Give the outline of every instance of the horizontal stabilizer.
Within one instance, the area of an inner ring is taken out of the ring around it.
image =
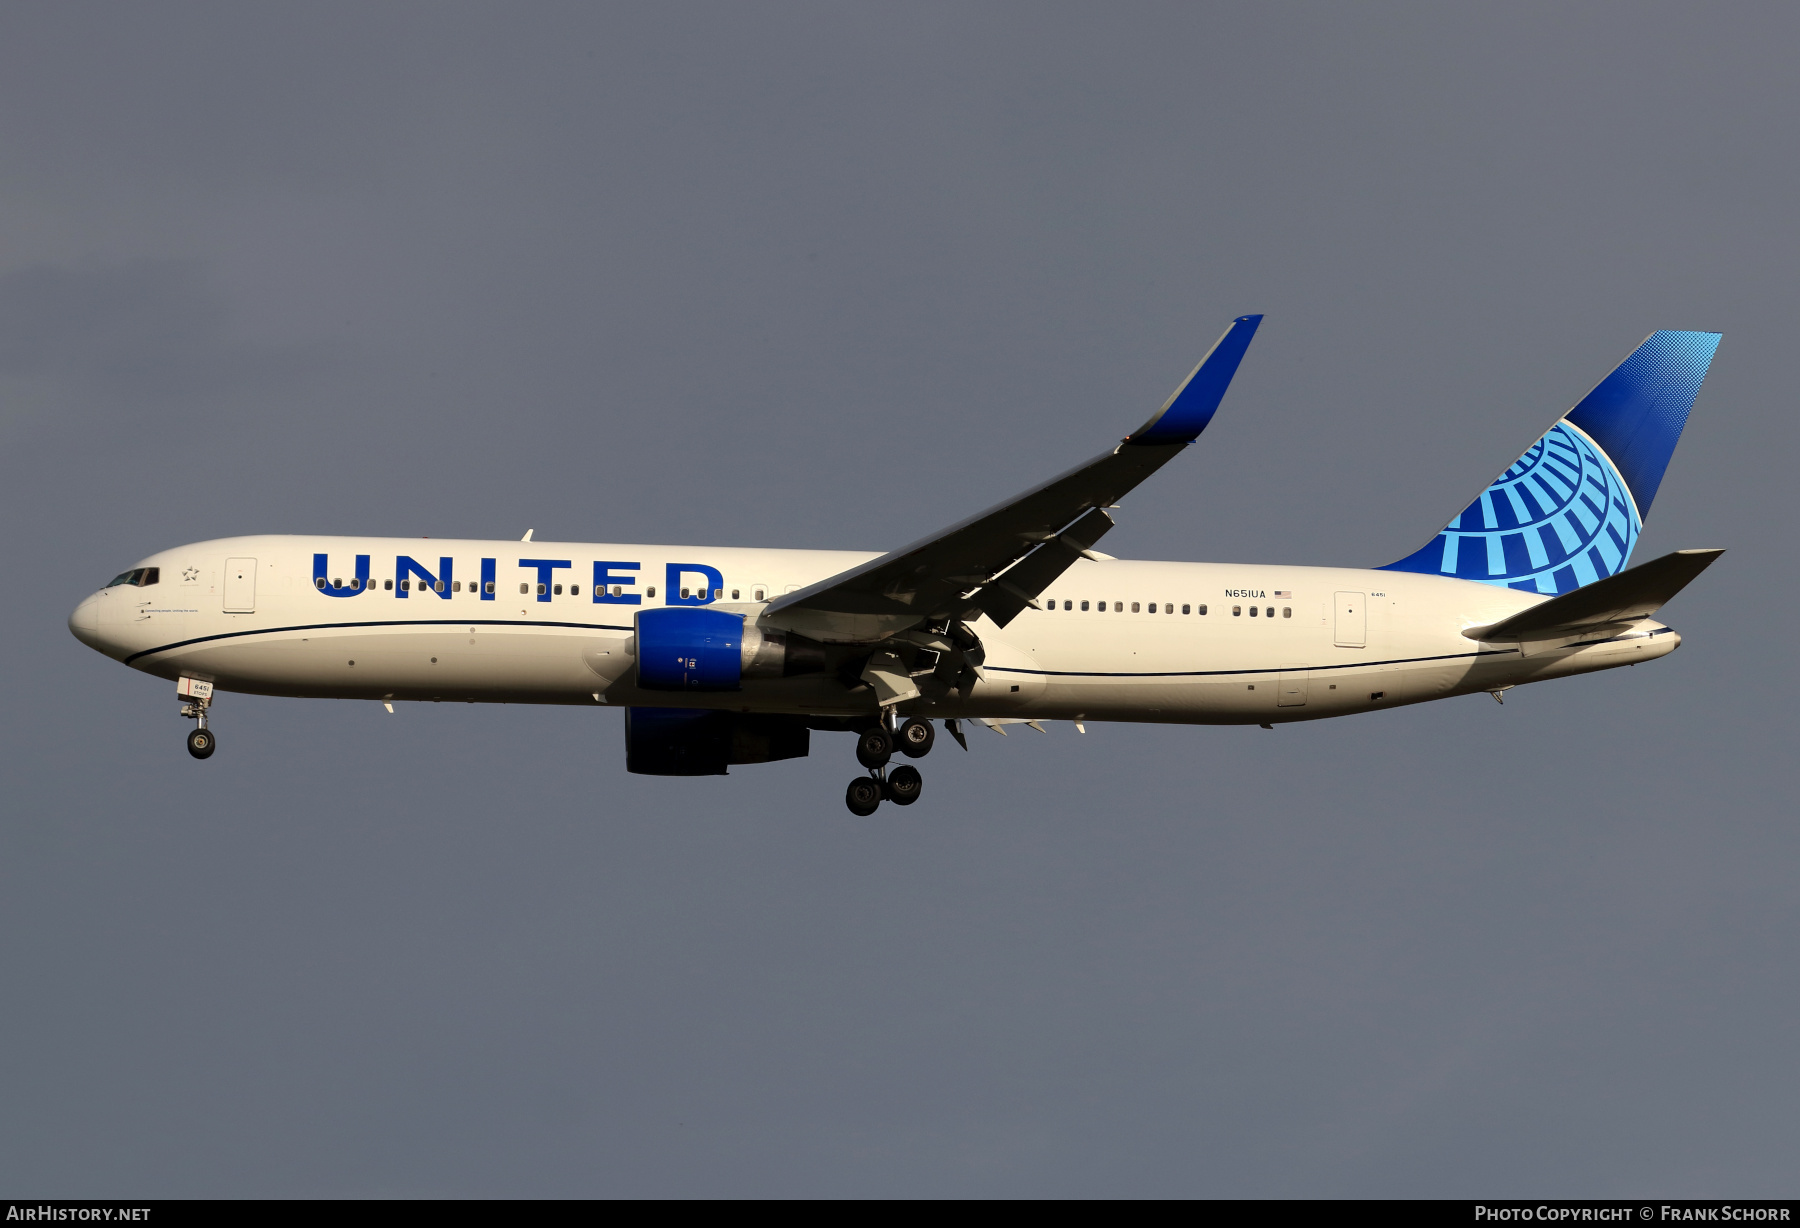
[[[1635,622],[1655,613],[1720,556],[1724,549],[1694,549],[1677,551],[1544,602],[1491,626],[1467,628],[1463,633],[1467,638],[1489,642],[1518,642],[1561,638],[1608,626]]]

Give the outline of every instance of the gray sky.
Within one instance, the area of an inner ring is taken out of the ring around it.
[[[1791,656],[1777,612],[1794,608],[1795,73],[1792,6],[293,6],[40,4],[0,10],[0,483],[9,592],[0,911],[0,1188],[52,1195],[1788,1195],[1796,1194],[1800,1034]],[[1234,315],[1269,317],[1203,442],[1129,499],[1107,549],[1129,557],[1378,565],[1413,550],[1654,328],[1720,329],[1726,336],[1638,549],[1732,548],[1667,614],[1685,647],[1649,667],[1279,731],[1095,726],[939,745],[918,807],[849,817],[850,740],[821,734],[811,758],[691,781],[628,776],[616,712],[222,698],[217,758],[191,761],[171,688],[83,649],[63,625],[79,598],[151,550],[230,533],[311,532],[889,549],[1088,457],[1146,418]]]

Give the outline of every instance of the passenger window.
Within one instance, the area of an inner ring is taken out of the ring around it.
[[[682,599],[689,599],[690,591],[687,587],[680,588],[680,595]]]
[[[462,581],[453,581],[451,586],[452,592],[462,592]]]
[[[320,590],[324,590],[326,587],[326,581],[324,577],[315,577],[315,586]]]
[[[547,586],[543,583],[538,583],[536,586],[536,594],[540,596],[546,595]]]
[[[1123,612],[1123,602],[1113,602],[1113,608],[1114,612]]]
[[[1088,611],[1090,608],[1090,602],[1084,599],[1080,604],[1080,610],[1084,612]]]
[[[529,584],[525,582],[521,582],[519,589],[520,595],[528,595],[530,590]]]
[[[437,580],[432,586],[435,592],[442,593],[445,591],[445,582],[441,580]]]
[[[393,590],[394,583],[391,578],[384,580],[383,585],[384,590],[389,591]]]
[[[1131,605],[1131,612],[1138,613],[1140,607],[1140,603],[1134,601]]]
[[[713,599],[715,600],[720,599],[723,595],[723,588],[713,589]]]
[[[655,586],[650,586],[647,590],[647,596],[652,599],[656,597],[657,589]]]
[[[1249,613],[1250,617],[1257,617],[1259,613],[1258,607],[1249,607]]]
[[[1283,607],[1282,614],[1282,618],[1291,618],[1291,607]]]
[[[1066,612],[1072,610],[1073,606],[1073,602],[1069,600],[1064,600],[1063,604],[1063,608]]]
[[[554,595],[563,595],[563,586],[560,582],[554,585],[553,590]]]
[[[1268,607],[1265,611],[1266,617],[1273,618],[1275,615],[1275,609],[1272,607]]]
[[[1197,611],[1198,615],[1203,616],[1207,615],[1208,611],[1208,607],[1205,603],[1198,606]]]
[[[740,590],[736,589],[732,589],[732,600],[736,601],[740,599]]]
[[[350,585],[352,591],[360,591],[363,581],[359,578],[352,578]]]
[[[1182,614],[1187,615],[1191,613],[1191,605],[1186,603],[1182,604]]]
[[[760,588],[753,590],[753,600],[757,601],[761,601],[765,600],[765,590]]]
[[[484,587],[484,591],[489,594],[494,594],[496,586],[494,581],[486,581]]]
[[[405,591],[410,591],[411,581],[407,577],[400,580],[400,588]]]
[[[1240,606],[1232,606],[1232,615],[1235,617],[1241,615],[1242,611]]]

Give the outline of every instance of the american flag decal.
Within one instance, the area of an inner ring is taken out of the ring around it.
[[[1292,591],[1288,590],[1276,590],[1273,594],[1274,598],[1292,598]]]

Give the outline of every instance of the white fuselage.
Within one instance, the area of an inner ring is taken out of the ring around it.
[[[631,665],[635,613],[683,599],[756,619],[768,601],[876,557],[875,553],[504,541],[260,536],[207,541],[162,552],[139,563],[160,572],[156,585],[109,587],[82,601],[69,623],[82,642],[153,676],[199,678],[231,692],[375,700],[609,704],[859,716],[877,711],[871,690],[835,673],[745,682],[737,692],[674,693],[639,689]],[[1631,664],[1665,655],[1680,637],[1651,619],[1614,633],[1527,645],[1477,642],[1462,635],[1546,600],[1537,594],[1410,572],[1273,565],[1086,560],[1078,562],[1003,630],[984,619],[973,625],[986,650],[981,680],[965,696],[905,702],[901,712],[931,716],[1230,724],[1317,719]],[[368,584],[357,584],[357,556],[368,556]],[[319,553],[327,557],[324,591],[314,576]]]

